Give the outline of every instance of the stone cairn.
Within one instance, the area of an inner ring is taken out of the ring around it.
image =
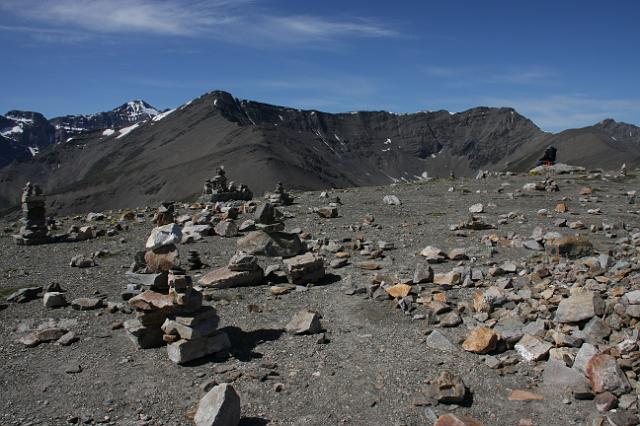
[[[227,183],[226,173],[223,167],[219,167],[216,172],[216,176],[211,179],[207,179],[204,184],[203,193],[199,200],[200,202],[207,203],[223,202],[232,200],[247,201],[251,200],[253,198],[253,194],[247,186],[243,184],[236,185],[234,182]]]
[[[215,289],[244,286],[259,285],[263,283],[265,279],[264,271],[259,265],[257,256],[276,257],[286,258],[284,262],[285,272],[291,284],[306,284],[318,281],[325,277],[324,259],[312,253],[301,254],[306,250],[297,233],[286,233],[282,213],[270,203],[266,202],[260,205],[256,210],[254,216],[255,231],[250,232],[237,242],[237,252],[230,260],[227,266],[210,271],[199,280],[199,284],[205,289]]]
[[[129,338],[139,347],[144,349],[166,345],[169,358],[175,363],[182,364],[209,355],[226,352],[231,346],[227,335],[217,329],[218,317],[214,308],[202,305],[203,295],[193,287],[191,278],[180,267],[180,260],[176,245],[182,238],[180,227],[175,224],[154,228],[146,244],[146,251],[137,255],[133,269],[126,274],[130,282],[127,294],[129,305],[136,310],[136,317],[125,322],[125,329]]]
[[[294,199],[289,193],[285,192],[282,182],[278,182],[274,191],[265,193],[264,197],[267,201],[275,206],[282,206],[291,205]]]
[[[28,182],[24,187],[21,199],[23,216],[21,220],[23,225],[18,234],[12,236],[17,245],[33,245],[49,243],[54,240],[48,233],[45,205],[45,197],[42,190],[38,185]]]

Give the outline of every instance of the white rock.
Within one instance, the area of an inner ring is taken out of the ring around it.
[[[383,197],[383,202],[389,205],[401,205],[401,202],[397,196],[393,195],[387,195]]]
[[[484,212],[484,205],[481,203],[476,203],[469,207],[469,212],[472,213],[477,214],[475,213],[480,213]]]
[[[179,243],[182,239],[182,230],[177,224],[174,223],[154,228],[151,233],[146,243],[146,249],[154,249],[173,244]]]

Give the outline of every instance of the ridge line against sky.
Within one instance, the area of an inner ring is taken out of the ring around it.
[[[227,90],[238,97],[297,108],[339,112],[355,110],[388,110],[398,112],[445,109],[459,111],[482,105],[512,107],[547,131],[590,125],[609,117],[634,124],[640,124],[640,90],[636,76],[640,74],[640,60],[634,53],[640,33],[633,19],[640,11],[637,1],[620,1],[606,8],[594,1],[537,2],[533,5],[496,0],[482,3],[466,1],[453,5],[427,2],[328,1],[317,4],[291,1],[247,0],[0,0],[0,37],[8,64],[0,72],[3,89],[0,110],[23,109],[39,111],[48,116],[94,113],[135,98],[144,99],[159,108],[171,108],[213,89]]]

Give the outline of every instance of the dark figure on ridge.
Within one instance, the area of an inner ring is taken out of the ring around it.
[[[556,160],[556,156],[557,150],[554,146],[548,146],[544,152],[543,156],[538,161],[536,165],[537,166],[543,165],[547,165],[549,166],[555,164]]]

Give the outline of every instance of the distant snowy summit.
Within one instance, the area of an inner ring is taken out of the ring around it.
[[[163,112],[152,106],[143,100],[132,100],[110,111],[86,115],[69,115],[47,119],[41,114],[37,112],[12,110],[0,117],[0,167],[15,161],[24,161],[36,155],[43,149],[52,144],[66,142],[77,136],[98,131],[104,132],[105,136],[115,132],[119,129],[131,128],[142,122],[162,116]]]
[[[56,141],[64,141],[79,134],[101,130],[123,128],[153,118],[162,113],[159,110],[142,100],[134,100],[125,103],[118,107],[110,111],[87,115],[70,115],[54,118],[50,120],[56,131]]]

